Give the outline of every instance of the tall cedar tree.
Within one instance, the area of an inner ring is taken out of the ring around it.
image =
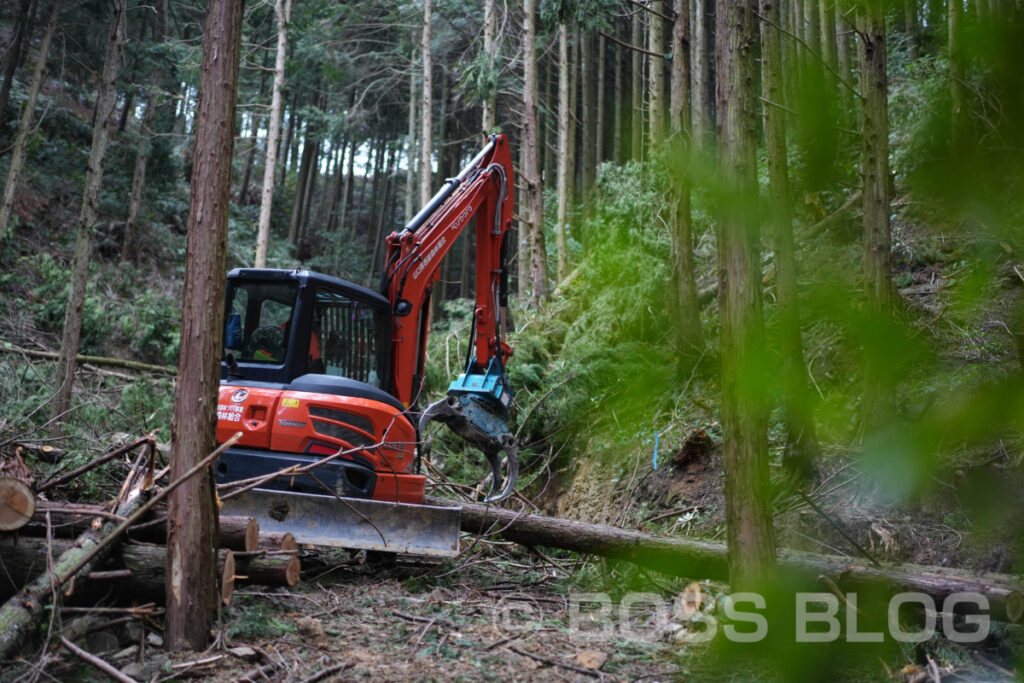
[[[754,111],[754,56],[756,49],[753,0],[717,0],[716,57],[721,170],[726,191],[720,199],[718,228],[721,380],[726,509],[730,582],[734,591],[752,590],[770,577],[774,570],[775,554],[768,469],[767,410],[763,384],[757,380],[762,371],[763,329],[759,258],[759,231],[755,206],[757,195],[755,169],[756,129]]]
[[[540,170],[540,139],[537,98],[536,7],[534,0],[524,0],[524,39],[523,43],[524,130],[522,175],[526,188],[526,212],[529,225],[529,279],[531,286],[531,301],[535,306],[548,295],[546,252],[543,228],[543,200]],[[520,294],[526,293],[521,281]]]
[[[872,324],[879,333],[892,321],[893,287],[891,276],[890,192],[889,187],[885,7],[884,0],[864,0],[858,10],[860,85],[863,98],[861,109],[863,239],[864,271],[867,296],[867,311]],[[882,356],[886,351],[877,344],[867,349],[864,405],[864,430],[867,434],[885,424],[891,412],[890,382],[882,366]]]
[[[287,53],[287,33],[291,12],[291,0],[275,0],[275,14],[278,30],[270,115],[266,144],[266,156],[265,160],[255,259],[254,266],[262,269],[266,264],[274,190],[274,181],[280,140],[285,72],[285,60]]]
[[[49,48],[56,29],[61,4],[60,0],[55,0],[51,10],[50,18],[42,40],[33,70],[31,83],[26,101],[23,106],[20,122],[11,154],[7,178],[0,203],[0,242],[5,241],[9,232],[16,188],[26,156],[29,138],[34,129],[32,125],[35,113],[35,108],[45,75]]]
[[[795,259],[795,249],[790,208],[790,191],[784,111],[781,107],[784,97],[779,8],[778,0],[759,0],[761,47],[761,67],[764,108],[764,126],[769,178],[769,189],[777,282],[776,293],[781,355],[783,368],[782,383],[782,398],[786,424],[786,447],[783,462],[793,473],[803,479],[810,475],[811,459],[816,447],[813,423],[805,402],[808,385],[801,340]]]
[[[190,199],[178,377],[172,428],[171,478],[175,481],[213,450],[216,436],[216,411],[223,337],[224,277],[227,261],[227,233],[236,100],[244,3],[239,0],[210,0],[205,26]],[[201,650],[207,646],[218,595],[215,576],[216,514],[212,467],[186,481],[168,497],[168,524],[166,582],[167,610],[166,641],[170,650]]]
[[[60,436],[63,432],[63,418],[70,409],[75,372],[76,357],[81,335],[81,324],[93,244],[93,236],[99,213],[99,192],[102,180],[104,160],[109,134],[109,121],[115,109],[115,81],[125,40],[126,0],[114,0],[111,4],[112,12],[104,63],[97,95],[95,121],[77,228],[77,236],[71,271],[71,277],[56,374],[57,392],[51,405],[51,436]]]

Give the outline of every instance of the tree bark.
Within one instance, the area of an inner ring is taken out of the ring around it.
[[[558,25],[559,65],[559,100],[557,174],[557,207],[556,240],[557,264],[556,278],[560,283],[567,271],[567,251],[566,229],[569,199],[569,176],[570,160],[574,155],[570,145],[569,135],[570,129],[570,95],[568,25],[564,22]]]
[[[581,195],[585,199],[594,182],[596,171],[597,140],[601,139],[602,129],[597,126],[596,117],[594,78],[592,74],[599,76],[599,67],[595,68],[594,59],[593,33],[583,30],[580,34],[580,50],[581,56],[579,67],[581,86],[581,124],[580,128],[581,154]]]
[[[55,376],[57,390],[51,405],[51,425],[49,432],[51,437],[59,437],[63,434],[64,420],[70,409],[75,372],[75,361],[81,334],[82,313],[85,301],[94,230],[98,219],[99,193],[103,175],[103,165],[109,134],[109,120],[115,108],[115,84],[122,48],[125,41],[126,0],[112,0],[112,13],[104,64],[97,93],[96,118],[78,221],[76,245],[71,270],[69,293],[65,313],[60,351]]]
[[[759,229],[756,216],[755,129],[753,80],[756,45],[752,0],[717,0],[716,53],[721,172],[726,189],[720,198],[718,235],[722,415],[727,531],[731,582],[736,590],[752,589],[772,577],[775,554],[768,469],[766,397],[757,379],[764,365],[759,254]]]
[[[146,173],[152,140],[152,124],[158,104],[158,92],[153,88],[148,95],[145,112],[140,125],[138,146],[133,171],[132,186],[129,199],[128,215],[125,224],[120,261],[138,263],[138,256],[136,245],[140,229],[139,218],[145,194]]]
[[[244,3],[238,0],[210,0],[204,35],[189,216],[178,379],[172,428],[171,479],[176,480],[203,460],[215,445],[217,391],[219,384],[223,329],[224,289],[232,150]],[[214,550],[218,534],[212,468],[207,468],[171,493],[168,506],[167,595],[166,643],[172,651],[187,649],[200,650],[207,645],[217,600]]]
[[[497,27],[496,22],[496,0],[484,0],[483,49],[486,62],[488,84],[490,84],[495,68],[496,52],[495,48]],[[482,116],[481,125],[485,135],[492,132],[497,128],[496,107],[496,89],[489,86],[482,104]]]
[[[608,526],[507,510],[488,505],[460,501],[462,530],[468,533],[494,536],[527,546],[546,546],[625,561],[676,576],[729,582],[733,592],[743,590],[736,574],[730,571],[731,549],[720,543],[662,536]],[[993,618],[1016,621],[1024,607],[1024,584],[1019,577],[999,574],[970,575],[955,569],[907,564],[872,566],[857,558],[816,554],[782,549],[775,555],[780,571],[798,582],[804,590],[832,590],[824,577],[844,590],[880,590],[887,593],[920,592],[930,595],[940,604],[951,594],[959,592],[980,593],[988,598]],[[425,503],[451,506],[455,501],[427,496]]]
[[[596,168],[605,160],[606,126],[606,89],[607,59],[606,51],[607,41],[604,36],[598,35],[597,40],[598,47],[597,66],[597,85],[593,141],[594,146],[593,157],[593,168],[590,183],[592,186],[596,179]]]
[[[535,0],[524,0],[524,28],[523,61],[524,79],[523,83],[524,135],[522,178],[526,188],[525,207],[529,223],[529,279],[531,287],[530,302],[536,307],[548,294],[546,254],[543,229],[543,201],[540,172],[540,160],[537,95],[536,20]]]
[[[886,45],[884,4],[882,0],[866,0],[858,11],[860,79],[861,93],[864,99],[861,108],[862,178],[864,269],[868,314],[874,325],[885,326],[891,322],[893,305],[890,256],[891,251],[887,104]],[[864,432],[869,432],[883,425],[891,416],[890,384],[882,368],[884,348],[866,350],[864,409]]]
[[[416,134],[417,128],[417,115],[418,95],[416,86],[417,82],[417,73],[415,68],[416,60],[416,52],[414,49],[410,64],[408,116],[408,124],[406,154],[406,167],[405,220],[406,224],[415,216],[416,210],[415,202],[417,197],[416,190],[417,186],[416,169],[418,154],[418,142]]]
[[[46,72],[46,66],[50,45],[55,32],[61,4],[60,0],[54,0],[50,17],[39,50],[33,70],[28,96],[23,106],[20,122],[11,155],[7,177],[0,205],[0,243],[6,241],[10,232],[10,221],[12,215],[16,188],[25,161],[28,140],[33,131],[33,122],[36,104]]]
[[[660,145],[665,138],[665,88],[664,65],[663,60],[658,57],[650,56],[648,72],[649,84],[648,107],[650,124],[649,133],[649,141],[652,148]],[[664,0],[651,0],[649,6],[652,11],[647,18],[648,22],[648,50],[652,53],[659,55],[664,55],[664,20],[658,15],[664,13]]]
[[[676,312],[675,328],[678,353],[681,360],[679,367],[692,366],[704,349],[696,282],[693,246],[690,179],[686,168],[693,151],[692,146],[690,107],[690,12],[688,0],[674,0],[673,7],[675,18],[672,27],[670,52],[675,56],[671,64],[669,117],[676,147],[683,152],[673,164],[673,169],[683,166],[680,172],[676,172],[670,195],[670,243]]]
[[[791,201],[788,168],[785,114],[779,107],[765,104],[763,108],[766,152],[768,161],[769,183],[777,286],[776,290],[780,342],[779,347],[783,370],[781,383],[783,412],[786,425],[786,443],[783,462],[793,474],[804,480],[811,475],[812,459],[817,449],[813,420],[806,405],[808,382],[802,348],[795,259],[795,247],[790,206]],[[780,33],[776,27],[781,25],[777,0],[759,0],[761,47],[761,76],[764,99],[776,103],[782,102],[784,89]]]
[[[264,170],[261,193],[261,199],[256,249],[254,265],[257,269],[266,267],[276,170],[281,131],[285,61],[287,53],[287,31],[289,26],[292,0],[276,0],[274,8],[278,31],[271,104],[269,117]]]
[[[432,133],[433,129],[432,118],[432,82],[431,25],[432,0],[424,0],[424,14],[421,39],[422,69],[422,97],[421,120],[420,161],[420,206],[427,206],[432,195]]]
[[[711,130],[709,94],[710,86],[710,51],[707,28],[707,0],[693,0],[693,16],[691,22],[692,37],[691,42],[692,88],[691,108],[692,112],[692,137],[695,148],[699,150],[703,148]]]
[[[0,85],[0,126],[6,124],[5,112],[14,75],[21,60],[21,54],[22,46],[27,43],[27,36],[29,25],[29,18],[34,0],[20,0],[18,9],[15,16],[12,32],[3,63],[3,81]]]
[[[962,21],[963,11],[962,2],[955,0],[948,0],[948,50],[951,114],[951,150],[954,157],[958,156],[963,153],[967,134],[967,115],[965,79],[965,72],[961,44],[961,35],[960,25]]]
[[[631,159],[642,159],[643,131],[643,105],[644,63],[643,54],[637,50],[632,50],[632,69],[631,73],[632,83],[631,138]],[[631,43],[635,46],[641,46],[643,39],[643,12],[635,11],[632,17],[631,26]]]

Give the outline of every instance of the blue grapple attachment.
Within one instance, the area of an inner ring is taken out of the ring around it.
[[[419,431],[422,436],[429,421],[435,420],[443,423],[462,438],[483,452],[491,467],[492,477],[490,491],[483,502],[498,502],[508,497],[514,489],[518,476],[518,444],[508,425],[509,411],[512,395],[501,361],[495,356],[484,370],[473,360],[465,372],[452,382],[445,398],[429,406],[420,416]],[[508,465],[508,476],[502,487],[502,450]]]

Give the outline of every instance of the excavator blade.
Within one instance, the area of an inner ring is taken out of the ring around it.
[[[222,502],[222,514],[256,517],[262,531],[292,533],[299,544],[382,551],[403,554],[438,557],[452,557],[458,554],[461,508],[418,505],[258,489],[253,489]]]
[[[492,473],[491,490],[483,502],[498,502],[508,497],[514,490],[518,476],[518,445],[504,421],[490,411],[480,402],[468,396],[449,396],[428,407],[421,415],[419,422],[419,431],[422,439],[428,422],[435,420],[443,423],[468,442],[482,450],[491,467]],[[503,450],[508,464],[508,476],[502,488],[502,462],[500,454]]]

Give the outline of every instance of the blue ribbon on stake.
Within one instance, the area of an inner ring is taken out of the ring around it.
[[[653,469],[656,470],[658,469],[658,454],[659,440],[659,436],[658,432],[655,432],[655,437],[653,457]]]

